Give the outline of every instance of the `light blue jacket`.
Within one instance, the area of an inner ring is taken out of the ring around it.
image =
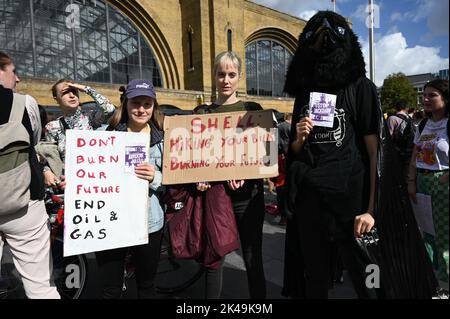
[[[153,181],[149,185],[150,206],[149,217],[149,233],[155,232],[159,230],[163,227],[164,223],[164,210],[162,202],[162,198],[164,191],[164,186],[161,184],[162,180],[162,163],[163,141],[161,141],[152,145],[149,150],[149,163],[155,167],[155,175]]]
[[[164,206],[162,203],[162,197],[164,193],[164,186],[162,186],[162,165],[163,143],[163,132],[150,122],[151,132],[149,154],[149,163],[155,167],[155,175],[153,180],[149,185],[149,194],[150,200],[148,222],[149,233],[155,232],[161,229],[164,224]],[[127,131],[127,127],[125,123],[121,123],[113,130],[120,131]],[[109,127],[107,130],[111,130]]]

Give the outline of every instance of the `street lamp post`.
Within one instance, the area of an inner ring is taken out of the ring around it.
[[[369,10],[369,49],[370,71],[370,80],[375,83],[375,66],[374,45],[374,11],[373,0],[368,0]]]

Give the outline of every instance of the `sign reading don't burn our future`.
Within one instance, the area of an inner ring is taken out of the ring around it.
[[[134,167],[141,162],[148,161],[148,155],[149,134],[120,132],[67,130],[66,143],[66,162],[65,169],[67,183],[65,193],[64,232],[64,256],[73,255],[109,249],[131,246],[148,243],[148,181],[138,178],[134,173]]]
[[[273,177],[278,175],[277,152],[277,133],[274,127],[272,110],[259,111],[237,112],[165,117],[164,128],[165,128],[163,166],[163,184],[175,184],[208,181],[236,180]]]

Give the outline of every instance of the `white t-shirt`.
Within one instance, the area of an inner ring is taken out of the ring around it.
[[[443,170],[449,168],[449,158],[448,154],[449,150],[449,140],[447,130],[447,124],[448,118],[445,118],[437,122],[434,122],[430,119],[428,119],[421,135],[417,129],[414,141],[416,148],[416,167],[430,170]]]

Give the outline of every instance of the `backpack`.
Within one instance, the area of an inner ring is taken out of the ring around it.
[[[0,194],[0,215],[5,215],[13,213],[29,205],[30,197],[31,169],[29,160],[30,144],[30,136],[22,121],[25,110],[25,95],[22,95],[14,93],[12,107],[8,123],[0,125],[0,180],[2,187]]]
[[[411,156],[414,145],[415,127],[412,119],[408,116],[401,114],[396,114],[394,115],[402,120],[400,124],[396,126],[393,132],[392,137],[394,144],[395,149],[397,150],[401,158],[405,160],[409,160],[410,156]]]

